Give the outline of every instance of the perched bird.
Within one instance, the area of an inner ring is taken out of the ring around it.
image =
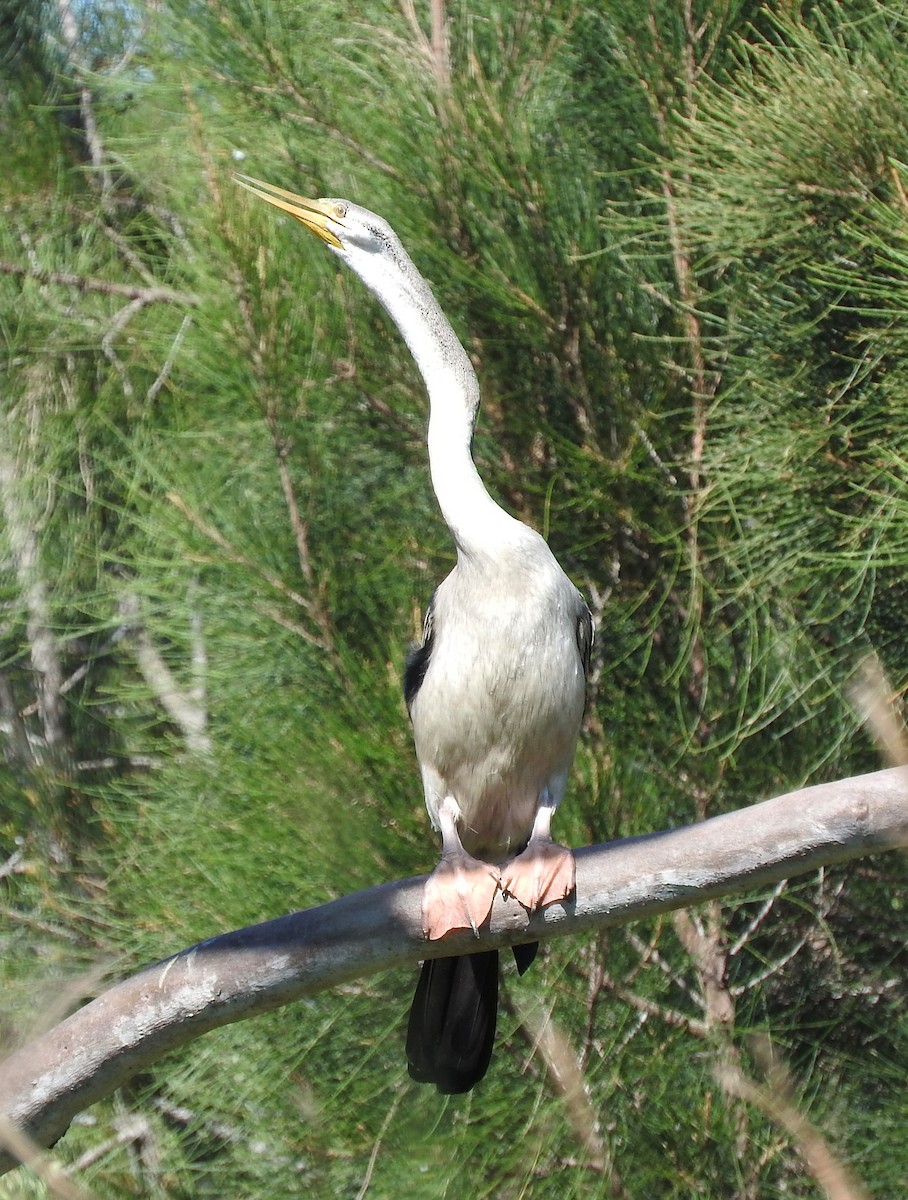
[[[423,920],[426,937],[437,940],[454,929],[478,928],[488,919],[498,888],[530,911],[567,897],[574,888],[574,863],[570,851],[552,841],[551,818],[564,793],[584,709],[592,630],[590,611],[539,534],[505,512],[486,491],[471,456],[471,440],[480,395],[475,372],[446,317],[389,224],[374,214],[342,199],[307,199],[246,176],[236,177],[243,186],[303,223],[361,278],[390,315],[414,357],[429,393],[428,453],[433,489],[456,546],[456,566],[435,591],[426,614],[422,643],[408,656],[404,684],[430,820],[442,839],[442,856],[424,891]],[[498,951],[425,961],[410,1015],[407,1049],[411,1077],[449,1094],[467,1091],[486,1073],[494,1039],[498,989]],[[531,963],[536,946],[514,948],[519,970]]]

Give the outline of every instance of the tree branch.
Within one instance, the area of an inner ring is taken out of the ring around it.
[[[201,631],[193,628],[193,674],[197,677],[191,690],[182,689],[152,640],[141,618],[139,597],[135,593],[127,592],[120,599],[120,613],[132,633],[132,646],[140,672],[171,720],[180,730],[190,752],[209,755],[212,748],[211,738],[207,732],[207,712],[203,690],[199,689],[202,646],[200,641]]]
[[[93,292],[120,297],[143,304],[166,303],[196,307],[201,301],[197,295],[178,291],[165,287],[128,284],[69,272],[56,271],[4,261],[0,261],[0,273],[25,278],[34,279],[42,283],[76,288],[81,291]]]
[[[20,405],[9,408],[0,420],[0,507],[5,519],[8,543],[26,615],[26,633],[35,680],[36,710],[40,717],[45,748],[59,769],[65,757],[66,746],[65,713],[62,698],[63,670],[54,628],[52,591],[43,567],[38,532],[40,525],[40,505],[33,493],[36,487],[35,432],[40,429],[51,384],[41,369],[30,372]]]
[[[467,952],[612,926],[811,871],[817,867],[908,844],[908,779],[903,769],[895,768],[797,791],[686,827],[576,851],[577,896],[528,918],[516,902],[497,899],[489,927],[476,939],[468,932],[428,945],[421,934],[421,904],[424,876],[387,883],[315,908],[207,940],[114,986],[0,1064],[0,1129],[5,1117],[40,1145],[50,1145],[63,1134],[75,1114],[103,1097],[170,1050],[220,1026],[251,1017],[365,974],[455,952]],[[0,1171],[16,1165],[13,1155],[0,1155]]]

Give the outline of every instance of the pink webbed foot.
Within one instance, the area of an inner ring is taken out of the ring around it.
[[[548,839],[532,839],[524,851],[507,864],[503,874],[501,886],[505,896],[512,896],[529,912],[564,899],[575,890],[575,865],[573,855],[569,849]]]
[[[451,932],[469,928],[478,933],[479,928],[489,917],[496,892],[500,884],[500,872],[496,866],[476,859],[462,851],[456,854],[445,855],[426,883],[423,899],[423,926],[427,939],[436,940]]]

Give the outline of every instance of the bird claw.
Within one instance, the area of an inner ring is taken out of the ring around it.
[[[469,928],[478,935],[479,927],[489,918],[495,896],[500,884],[500,871],[496,866],[476,859],[465,853],[442,859],[427,881],[423,898],[423,929],[428,940],[436,940],[451,932]]]
[[[547,905],[563,900],[575,890],[575,865],[573,855],[569,849],[550,840],[539,839],[530,841],[525,850],[507,865],[501,884],[505,897],[512,897],[530,912]]]

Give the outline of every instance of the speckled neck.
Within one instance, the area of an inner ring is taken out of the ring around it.
[[[516,540],[526,533],[525,527],[504,511],[489,495],[476,469],[471,453],[472,434],[479,401],[479,387],[471,362],[431,291],[398,242],[393,261],[384,256],[363,264],[347,259],[390,315],[407,344],[425,381],[430,400],[428,450],[432,483],[444,518],[451,531],[460,554],[490,553],[504,543]]]

